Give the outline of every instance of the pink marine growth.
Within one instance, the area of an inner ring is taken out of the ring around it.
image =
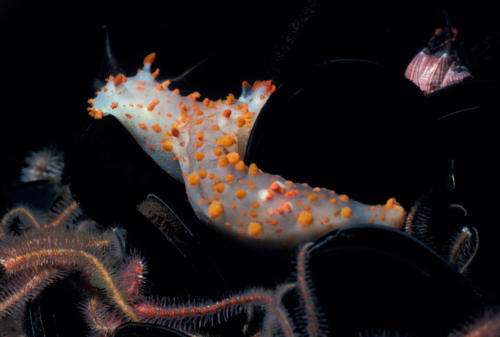
[[[405,72],[405,77],[418,86],[425,94],[429,94],[439,89],[462,82],[467,78],[471,77],[471,74],[467,68],[461,64],[457,54],[453,47],[453,43],[456,39],[458,33],[458,29],[445,27],[444,29],[437,29],[426,47],[415,56],[408,66]]]

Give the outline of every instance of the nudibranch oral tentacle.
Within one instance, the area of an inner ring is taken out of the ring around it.
[[[401,228],[405,217],[405,211],[392,197],[384,205],[366,205],[324,188],[313,188],[305,184],[296,184],[279,176],[262,172],[255,164],[246,165],[242,160],[254,122],[269,97],[277,88],[269,81],[258,81],[251,85],[247,82],[242,82],[242,94],[238,99],[231,93],[223,100],[200,99],[200,94],[196,92],[186,96],[179,95],[179,89],[169,90],[169,80],[162,83],[155,80],[159,71],[150,72],[155,53],[145,57],[144,67],[136,76],[128,78],[121,74],[109,78],[107,84],[99,92],[96,98],[91,100],[90,115],[98,119],[104,115],[113,114],[128,129],[143,148],[163,169],[176,178],[184,180],[190,203],[199,218],[227,233],[259,243],[295,246],[307,241],[311,241],[332,230],[346,225],[369,223]]]

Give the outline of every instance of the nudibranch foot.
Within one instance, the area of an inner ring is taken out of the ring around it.
[[[384,205],[367,205],[351,200],[347,195],[338,195],[333,191],[322,188],[313,188],[305,184],[296,184],[279,176],[262,172],[255,164],[246,165],[243,159],[249,136],[256,118],[269,97],[277,88],[270,81],[242,82],[242,94],[237,98],[231,93],[224,99],[214,101],[207,98],[201,99],[198,91],[182,97],[178,89],[170,90],[168,80],[161,83],[155,80],[160,70],[151,71],[151,65],[155,57],[154,52],[144,59],[144,68],[135,76],[128,78],[121,74],[110,78],[95,99],[91,100],[90,115],[98,119],[107,114],[115,116],[130,131],[141,146],[163,169],[176,178],[184,181],[191,205],[199,218],[224,232],[251,242],[275,246],[296,246],[307,241],[311,241],[332,230],[346,225],[370,223],[400,228],[405,218],[405,210],[392,198]]]

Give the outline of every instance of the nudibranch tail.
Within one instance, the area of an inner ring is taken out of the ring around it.
[[[156,80],[158,69],[151,73],[151,65],[155,56],[154,52],[145,58],[143,68],[136,76],[128,78],[121,74],[110,78],[95,99],[91,100],[90,115],[98,119],[107,114],[115,116],[133,135],[146,152],[165,170],[173,176],[184,181],[190,202],[197,215],[203,220],[232,235],[255,242],[294,246],[314,239],[332,230],[345,225],[371,223],[401,228],[405,215],[404,209],[392,198],[384,205],[367,205],[351,200],[347,195],[338,195],[333,191],[322,188],[313,188],[305,184],[296,184],[279,176],[262,172],[255,164],[246,165],[243,159],[249,135],[256,118],[271,94],[277,89],[271,81],[242,82],[242,95],[238,99],[231,93],[224,99],[214,101],[207,98],[201,99],[198,91],[182,97],[178,89],[170,90],[168,80],[161,83]]]

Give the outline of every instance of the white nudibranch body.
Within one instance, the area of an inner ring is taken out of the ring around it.
[[[128,129],[143,148],[163,169],[179,180],[184,180],[191,205],[200,219],[226,233],[253,242],[273,246],[295,246],[315,239],[331,230],[350,224],[377,224],[400,228],[405,218],[405,210],[392,198],[383,205],[367,205],[351,200],[345,195],[338,195],[333,191],[322,188],[313,188],[305,184],[296,184],[279,176],[262,172],[255,164],[246,165],[242,160],[253,124],[259,112],[276,87],[269,81],[257,81],[252,86],[247,82],[243,82],[241,96],[237,99],[231,93],[223,100],[212,101],[207,98],[199,102],[200,94],[196,92],[182,97],[177,90],[168,90],[169,80],[159,84],[155,79],[159,71],[150,73],[149,69],[155,55],[150,53],[144,60],[145,67],[135,77],[127,78],[122,74],[110,78],[106,86],[102,88],[95,99],[91,100],[90,115],[96,118],[112,113]]]

